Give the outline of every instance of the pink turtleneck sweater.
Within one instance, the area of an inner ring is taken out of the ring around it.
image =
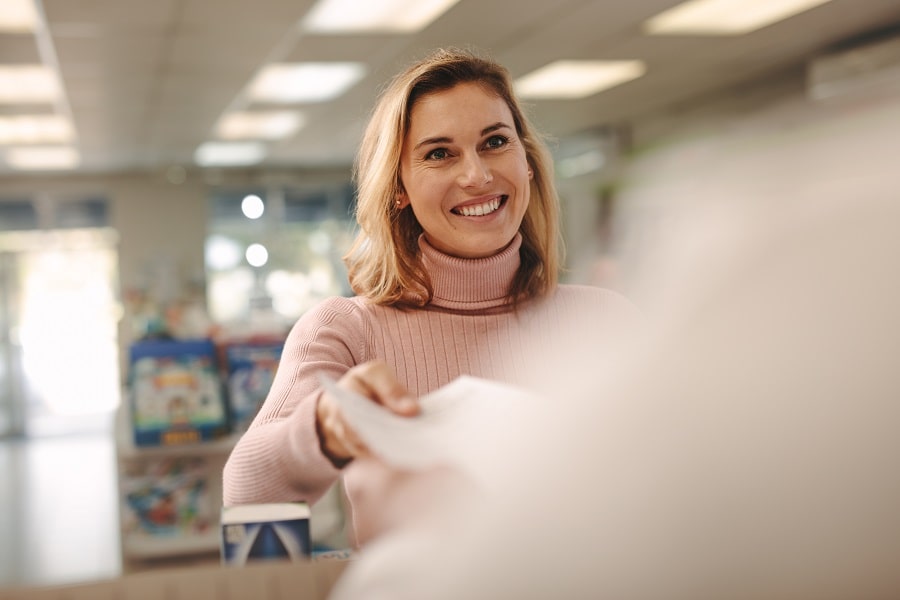
[[[335,297],[327,299],[301,317],[289,333],[275,379],[262,408],[229,457],[224,472],[224,501],[225,505],[302,500],[315,503],[343,473],[346,493],[351,505],[355,538],[362,544],[378,529],[379,502],[390,479],[390,470],[374,459],[356,460],[340,472],[322,453],[316,431],[316,406],[321,390],[317,374],[323,373],[336,380],[352,366],[378,358],[393,366],[398,378],[414,396],[422,396],[464,374],[522,385],[536,375],[534,353],[554,352],[554,344],[564,343],[564,332],[576,330],[578,336],[602,336],[619,319],[635,315],[631,305],[619,295],[596,287],[560,285],[550,298],[526,303],[516,312],[504,308],[507,289],[519,265],[520,236],[509,247],[499,254],[485,259],[461,259],[442,254],[421,238],[420,246],[433,283],[434,297],[428,308],[405,311],[373,304],[361,297]]]

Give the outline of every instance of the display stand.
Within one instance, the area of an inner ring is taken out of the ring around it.
[[[172,446],[135,446],[128,405],[123,403],[116,417],[116,439],[121,551],[124,572],[140,570],[142,564],[170,559],[196,559],[202,561],[217,561],[219,554],[219,513],[222,503],[222,469],[239,435],[234,435],[216,440]]]
[[[121,554],[125,573],[168,562],[214,562],[219,560],[223,468],[231,452],[263,400],[273,374],[280,348],[269,339],[220,344],[213,353],[208,343],[197,340],[181,343],[171,341],[151,342],[131,349],[131,373],[115,421]],[[312,507],[311,528],[314,550],[346,549],[343,491],[338,483]],[[210,366],[205,359],[217,355],[231,360],[214,359],[217,384],[210,383]]]

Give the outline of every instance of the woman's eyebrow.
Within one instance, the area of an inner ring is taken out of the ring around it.
[[[452,138],[443,136],[439,137],[427,138],[419,142],[414,148],[414,150],[426,145],[439,144],[449,143],[452,142]]]
[[[507,129],[512,129],[512,127],[503,122],[498,122],[485,128],[481,132],[482,137],[487,134],[497,130],[506,128]]]
[[[427,138],[418,143],[413,149],[418,149],[423,146],[427,145],[452,143],[452,138],[445,136],[439,136],[435,137]],[[512,129],[511,126],[503,122],[497,122],[481,130],[480,135],[483,136],[500,129]]]

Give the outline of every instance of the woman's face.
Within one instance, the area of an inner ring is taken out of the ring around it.
[[[430,244],[448,255],[465,258],[479,258],[496,254],[508,245],[518,231],[529,202],[531,174],[523,145],[517,134],[511,112],[503,100],[475,83],[462,83],[448,90],[429,94],[418,99],[411,110],[409,131],[404,139],[400,162],[400,172],[403,190],[399,198],[402,207],[410,205]]]

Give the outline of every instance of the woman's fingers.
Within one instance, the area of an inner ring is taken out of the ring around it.
[[[368,448],[353,429],[343,420],[338,412],[338,418],[334,419],[333,431],[335,436],[344,448],[349,456],[358,457],[369,454]]]
[[[395,413],[404,416],[413,416],[419,413],[419,404],[409,393],[403,384],[398,381],[392,369],[385,363],[381,361],[372,361],[355,366],[349,370],[338,383],[363,395],[384,406]]]
[[[355,366],[347,371],[338,382],[339,386],[364,396],[384,406],[389,410],[401,416],[412,416],[419,413],[419,403],[409,394],[407,389],[397,380],[393,372],[386,363],[379,361],[372,361]],[[370,454],[369,449],[353,428],[346,422],[338,405],[329,392],[325,391],[320,398],[317,408],[317,418],[322,444],[329,454],[341,461]]]
[[[352,428],[347,425],[339,408],[333,400],[330,394],[326,391],[320,397],[316,411],[317,421],[317,429],[319,433],[321,444],[331,458],[341,461],[368,454],[368,450]]]

